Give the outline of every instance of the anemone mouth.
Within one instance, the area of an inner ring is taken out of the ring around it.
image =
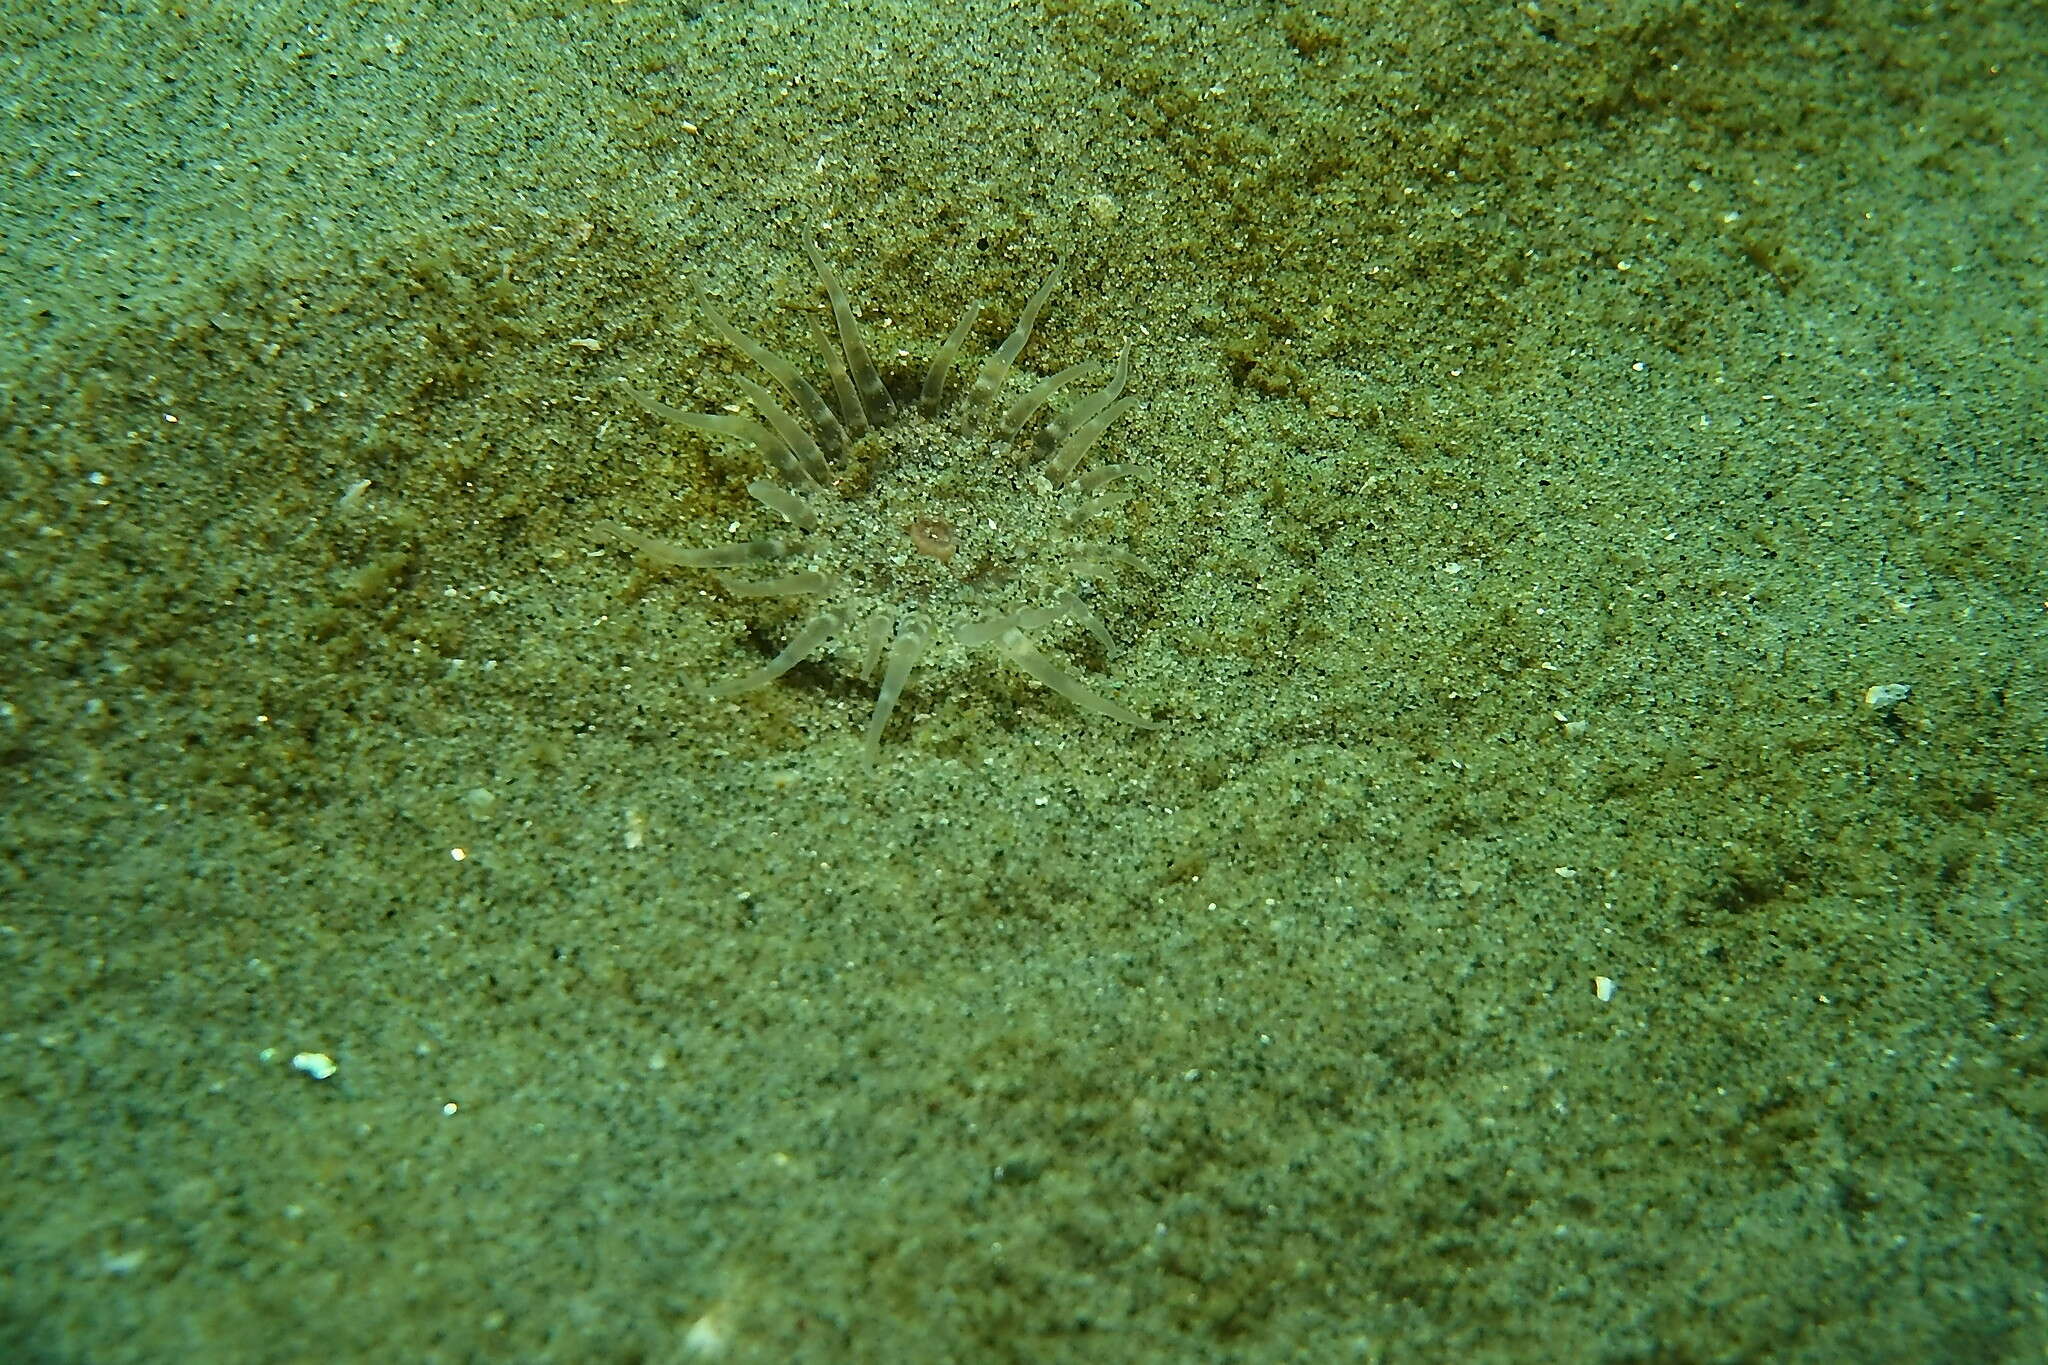
[[[1045,652],[1040,640],[1080,633],[1110,653],[1111,634],[1087,601],[1099,579],[1143,564],[1099,537],[1098,528],[1134,491],[1131,466],[1087,464],[1111,425],[1137,402],[1122,393],[1130,374],[1127,348],[1112,366],[1086,361],[1047,377],[1017,376],[1017,362],[1060,278],[1058,266],[1025,304],[1006,339],[982,360],[964,391],[953,375],[982,306],[969,304],[920,377],[887,375],[876,365],[841,280],[814,243],[805,248],[823,288],[825,308],[805,313],[826,379],[819,388],[790,360],[744,333],[698,289],[700,307],[717,336],[769,377],[775,390],[743,376],[734,380],[756,416],[690,412],[637,393],[639,404],[659,420],[753,448],[768,468],[747,490],[775,522],[773,532],[749,540],[699,546],[677,545],[610,522],[606,534],[656,564],[716,571],[730,593],[792,618],[793,630],[779,653],[758,668],[707,689],[723,697],[764,687],[806,660],[831,655],[862,679],[880,678],[863,745],[874,759],[895,706],[918,666],[990,649],[1081,709],[1145,729],[1157,723],[1100,692]]]

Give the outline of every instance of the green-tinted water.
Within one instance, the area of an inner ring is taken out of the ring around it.
[[[0,757],[1,1356],[20,1361],[2027,1361],[2048,1353],[2048,958],[2044,958],[2044,219],[2048,26],[2037,5],[1425,4],[663,5],[11,5],[1,25]],[[875,688],[826,659],[741,697],[703,695],[781,649],[789,620],[701,571],[636,565],[605,522],[701,546],[762,523],[744,451],[649,420],[631,393],[713,413],[762,374],[716,335],[689,284],[810,370],[811,236],[844,273],[882,367],[908,383],[969,300],[990,301],[967,347],[988,351],[1057,258],[1064,276],[1025,358],[1034,375],[1131,349],[1134,396],[1100,456],[1140,470],[1114,537],[1151,570],[1106,576],[1090,598],[1116,650],[1071,631],[1060,660],[1164,727],[1143,732],[1069,706],[990,653],[914,674],[876,767],[859,745]]]

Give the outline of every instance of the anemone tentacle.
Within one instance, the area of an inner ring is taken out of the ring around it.
[[[1126,463],[1082,467],[1116,421],[1138,405],[1123,393],[1132,373],[1128,345],[1111,364],[1088,358],[1040,378],[1018,364],[1064,272],[1056,264],[1019,311],[1008,333],[977,365],[964,394],[951,381],[983,312],[971,302],[916,372],[882,369],[838,272],[813,241],[804,243],[824,299],[805,311],[805,323],[825,374],[814,385],[787,356],[740,328],[691,281],[710,332],[772,380],[775,390],[740,374],[731,379],[752,414],[691,412],[638,393],[639,405],[664,423],[757,448],[773,475],[746,483],[753,502],[778,519],[781,534],[696,546],[670,543],[617,523],[604,523],[605,534],[655,565],[714,571],[728,594],[791,621],[785,645],[764,664],[707,688],[712,697],[731,697],[766,686],[807,661],[831,656],[877,689],[861,745],[872,760],[913,677],[954,667],[975,652],[991,652],[1078,708],[1138,728],[1157,728],[1152,719],[1099,691],[1046,650],[1046,643],[1078,642],[1109,658],[1114,634],[1090,598],[1116,569],[1143,566],[1130,552],[1101,539],[1106,518],[1136,495],[1135,469]],[[1108,373],[1099,387],[1062,402],[1067,391]]]

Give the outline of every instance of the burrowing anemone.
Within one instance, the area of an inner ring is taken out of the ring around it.
[[[985,358],[963,394],[952,373],[981,309],[970,304],[919,375],[887,373],[875,363],[839,277],[814,244],[805,244],[824,289],[830,330],[814,308],[805,312],[824,370],[829,398],[788,359],[746,335],[699,291],[704,314],[719,338],[754,364],[779,389],[734,377],[753,414],[687,412],[641,394],[641,405],[661,420],[754,448],[768,468],[747,490],[778,523],[772,533],[730,543],[683,547],[610,523],[609,533],[654,563],[720,572],[727,592],[783,610],[794,628],[780,652],[762,666],[708,689],[720,697],[763,687],[805,660],[830,654],[863,679],[881,677],[864,738],[871,759],[914,669],[962,663],[974,651],[989,650],[1083,709],[1146,729],[1155,722],[1100,692],[1046,652],[1043,644],[1085,635],[1109,652],[1110,632],[1087,601],[1096,580],[1139,561],[1097,537],[1096,528],[1131,495],[1133,470],[1123,465],[1084,466],[1110,426],[1135,404],[1122,394],[1129,374],[1127,348],[1112,368],[1090,360],[1043,379],[1011,375],[1058,280],[1057,268],[1023,308],[1007,339]]]

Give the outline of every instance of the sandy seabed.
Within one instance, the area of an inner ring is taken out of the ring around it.
[[[1346,1361],[2034,1361],[2048,1351],[2048,939],[2043,919],[2048,377],[2042,327],[2048,18],[2037,4],[1583,4],[660,4],[20,4],[1,20],[0,597],[0,1355],[21,1362]],[[1081,712],[999,662],[911,681],[877,764],[859,742],[875,689],[826,657],[744,696],[705,694],[781,648],[785,623],[709,574],[642,563],[599,530],[614,521],[700,545],[757,516],[743,449],[648,419],[632,395],[717,412],[756,371],[706,323],[692,281],[763,343],[809,361],[810,238],[840,265],[885,371],[913,375],[970,299],[990,301],[967,346],[991,349],[1056,259],[1063,282],[1024,361],[1034,376],[1130,348],[1134,406],[1101,453],[1138,471],[1117,531],[1148,571],[1104,580],[1091,601],[1116,648],[1076,637],[1073,667],[1160,729]]]

